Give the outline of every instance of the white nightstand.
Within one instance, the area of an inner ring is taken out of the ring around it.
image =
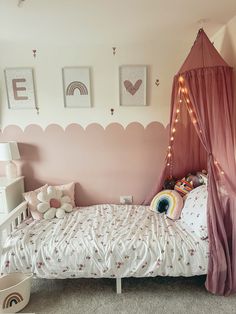
[[[22,175],[21,177],[13,178],[0,177],[0,220],[8,213],[16,207],[21,203],[23,199],[23,195],[22,194],[24,191],[24,178]]]

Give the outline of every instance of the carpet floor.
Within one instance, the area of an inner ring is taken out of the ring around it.
[[[122,280],[122,294],[117,295],[115,289],[115,280],[109,279],[78,279],[56,280],[35,279],[32,284],[31,297],[29,304],[21,313],[27,313],[31,312],[35,313],[52,314],[77,314],[83,313],[110,314],[114,313],[125,314],[153,314],[151,313],[164,314],[179,313],[183,314],[187,313],[198,314],[204,313],[211,314],[236,313],[236,295],[228,297],[215,296],[207,292],[204,286],[205,276],[198,276],[200,277],[182,278],[159,277],[153,278],[127,278]]]

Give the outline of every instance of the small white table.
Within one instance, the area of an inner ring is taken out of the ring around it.
[[[25,177],[21,176],[16,178],[12,178],[0,177],[0,219],[3,219],[7,214],[21,203],[23,199],[24,185],[24,178]]]

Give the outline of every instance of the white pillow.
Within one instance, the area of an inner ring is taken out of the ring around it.
[[[187,225],[194,233],[202,239],[206,239],[208,237],[207,230],[207,200],[208,194],[207,187],[206,185],[202,185],[192,190],[188,195],[185,201],[184,208],[183,206],[181,217],[181,222],[183,225]]]

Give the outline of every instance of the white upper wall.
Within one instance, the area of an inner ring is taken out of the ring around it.
[[[0,74],[2,100],[0,121],[3,127],[9,124],[16,124],[24,127],[31,123],[37,123],[44,127],[52,123],[57,123],[64,127],[71,123],[78,123],[84,126],[96,121],[104,126],[112,122],[118,122],[125,125],[133,121],[138,121],[144,125],[156,120],[166,124],[169,120],[169,110],[171,86],[173,74],[178,70],[175,64],[180,64],[184,59],[176,57],[182,55],[181,47],[176,48],[173,42],[168,48],[167,43],[164,44],[165,50],[157,44],[141,45],[126,45],[117,47],[117,54],[113,57],[112,47],[108,45],[81,46],[75,45],[71,46],[52,44],[45,46],[39,45],[35,47],[28,44],[19,45],[15,44],[6,44],[0,47],[0,60],[1,65]],[[3,71],[5,67],[33,67],[34,69],[39,116],[35,110],[9,110],[7,104],[7,98]],[[124,64],[139,64],[148,65],[147,90],[147,98],[148,106],[142,107],[119,107],[119,66]],[[92,108],[64,108],[62,80],[62,70],[63,66],[91,66]],[[33,58],[32,48],[37,48],[37,57]],[[160,80],[160,84],[157,88],[155,82],[156,78]],[[110,113],[111,108],[115,109],[112,117]],[[173,49],[177,53],[173,59]],[[163,64],[163,60],[169,61]]]
[[[230,21],[215,34],[212,38],[215,46],[222,55],[226,62],[233,67],[236,67],[236,36],[235,38],[236,30],[236,14]]]
[[[222,56],[228,64],[234,68],[234,96],[235,94],[234,101],[234,109],[232,121],[234,122],[233,128],[234,126],[235,154],[235,159],[236,157],[236,104],[236,70],[235,72],[236,64],[236,36],[235,38],[236,30],[236,14],[232,19],[213,36],[213,39],[215,46],[221,54]]]
[[[166,125],[169,120],[169,110],[173,75],[178,71],[192,45],[200,25],[197,21],[206,18],[205,29],[209,37],[220,29],[229,19],[236,14],[236,0],[229,0],[225,3],[218,0],[199,0],[195,2],[187,0],[170,1],[154,0],[124,0],[118,1],[112,0],[88,1],[76,0],[25,0],[21,8],[17,6],[18,0],[0,0],[0,83],[1,101],[0,126],[4,127],[10,124],[17,124],[23,128],[32,123],[36,123],[44,127],[52,123],[56,123],[64,127],[71,123],[78,123],[85,127],[92,122],[97,122],[105,126],[112,122],[118,122],[125,126],[131,122],[138,121],[145,126],[152,121],[159,121]],[[33,67],[35,76],[37,100],[40,112],[38,116],[35,110],[8,110],[4,74],[4,69],[8,67]],[[93,107],[76,109],[64,108],[61,69],[66,66],[90,66],[92,70],[91,77]],[[142,107],[119,107],[119,87],[118,72],[119,66],[126,64],[142,64],[148,66],[147,92],[148,106]],[[37,49],[37,57],[33,57],[32,49]],[[118,48],[114,57],[112,51],[113,46]],[[159,86],[154,85],[157,78],[161,81]],[[110,114],[110,108],[114,108],[114,116]]]

